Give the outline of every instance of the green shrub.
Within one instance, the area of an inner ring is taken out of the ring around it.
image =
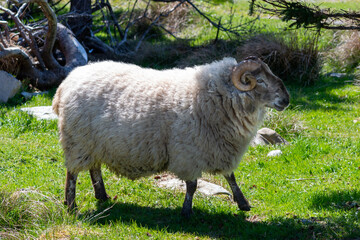
[[[335,72],[349,72],[356,71],[356,67],[360,66],[360,31],[345,31],[338,37],[333,40],[337,42],[337,46],[333,49],[326,55],[326,59],[328,64],[329,70]]]
[[[317,46],[317,39],[315,38],[308,37],[303,40],[300,39],[296,34],[291,37],[283,37],[278,34],[262,34],[251,38],[237,48],[237,58],[242,59],[251,55],[259,57],[268,64],[272,71],[286,82],[297,82],[306,85],[312,84],[319,76],[320,66],[319,52]]]

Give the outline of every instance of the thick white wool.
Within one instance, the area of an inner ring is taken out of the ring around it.
[[[226,58],[221,61],[185,69],[173,69],[161,71],[141,68],[135,65],[105,61],[76,68],[63,82],[58,89],[53,102],[53,108],[59,116],[59,129],[61,142],[64,149],[67,170],[75,173],[103,164],[116,173],[134,179],[166,170],[170,171],[183,180],[195,180],[204,172],[228,174],[236,168],[263,118],[264,106],[256,103],[250,92],[241,92],[234,87],[230,80],[231,69],[238,63],[232,58]]]

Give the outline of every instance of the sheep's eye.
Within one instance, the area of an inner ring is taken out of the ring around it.
[[[259,78],[261,79],[257,79],[258,84],[259,83],[263,83],[264,82],[263,79]]]

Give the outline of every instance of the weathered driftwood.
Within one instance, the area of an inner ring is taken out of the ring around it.
[[[87,56],[85,51],[81,44],[76,40],[71,31],[64,26],[58,23],[56,16],[46,0],[26,0],[18,3],[22,5],[16,13],[4,7],[0,6],[0,11],[7,13],[15,24],[15,28],[9,30],[7,22],[3,21],[0,24],[2,31],[0,31],[0,68],[15,75],[20,80],[29,79],[32,86],[41,89],[47,89],[59,85],[72,69],[76,67],[87,63]],[[47,20],[47,25],[39,28],[34,28],[23,23],[20,17],[29,3],[35,3],[39,5]],[[58,49],[65,57],[65,65],[60,64],[53,54],[55,46],[55,41]],[[39,46],[39,39],[44,35],[43,45]],[[16,63],[16,68],[14,71],[14,63]]]

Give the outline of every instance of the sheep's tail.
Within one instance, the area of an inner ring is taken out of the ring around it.
[[[58,115],[59,115],[59,108],[61,96],[61,92],[62,88],[60,85],[57,90],[52,103],[52,108],[54,112]]]

